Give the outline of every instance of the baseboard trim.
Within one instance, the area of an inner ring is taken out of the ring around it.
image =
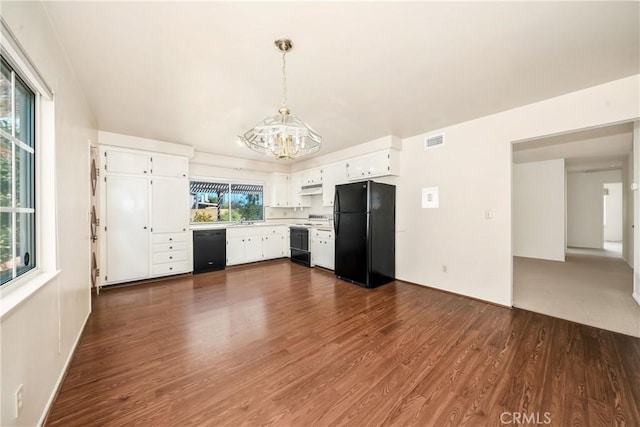
[[[83,335],[86,325],[91,314],[91,309],[85,318],[81,328],[72,348],[63,366],[63,368],[60,374],[50,397],[46,404],[40,419],[37,425],[39,427],[44,425],[49,415],[53,403],[57,397],[61,386],[65,379],[71,362],[75,354],[80,340]]]
[[[419,286],[433,290],[438,291],[449,294],[484,303],[498,307],[502,308],[511,309],[513,308],[513,306],[501,304],[499,303],[475,297],[460,293],[431,286],[418,283],[396,278],[395,281],[402,282],[411,285]]]
[[[636,292],[635,292],[631,294],[633,295],[632,296],[635,301],[640,305],[640,293]]]

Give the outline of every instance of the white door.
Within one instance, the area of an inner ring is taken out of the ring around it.
[[[335,189],[335,185],[343,184],[347,182],[347,171],[345,162],[342,162],[333,164],[323,168],[323,206],[333,206],[334,202]]]
[[[106,191],[106,263],[106,281],[110,283],[134,280],[147,277],[149,272],[149,180],[143,177],[121,176],[107,176],[105,187]]]
[[[283,256],[282,243],[283,238],[281,234],[274,234],[263,237],[263,249],[264,259],[272,259],[279,258]]]
[[[246,262],[251,262],[258,261],[263,259],[263,254],[262,237],[257,236],[245,237],[245,252]]]
[[[335,270],[335,240],[324,240],[325,252],[324,250],[325,257],[324,261],[325,263],[325,267],[331,270]]]
[[[292,207],[311,207],[311,196],[301,196],[299,193],[301,189],[303,176],[301,172],[291,174],[289,179],[290,189],[290,202]]]
[[[174,178],[154,177],[151,184],[152,192],[152,223],[153,233],[176,232],[183,232],[188,230],[190,210],[190,198],[188,184],[188,180],[181,178]]]
[[[227,239],[227,245],[226,250],[227,254],[227,265],[233,265],[240,264],[245,262],[245,237],[232,237]]]
[[[322,255],[321,250],[322,252],[321,244],[320,240],[316,239],[311,239],[310,245],[311,259],[313,265],[317,265],[322,266]]]
[[[289,175],[287,174],[275,173],[271,175],[270,190],[270,207],[286,207],[290,206],[289,197]]]
[[[105,153],[105,161],[106,171],[110,173],[134,174],[141,175],[149,175],[149,156],[145,154],[128,152],[115,150],[107,150]]]
[[[153,175],[158,176],[186,178],[188,174],[188,159],[184,157],[160,155],[154,154],[151,159],[152,169]]]

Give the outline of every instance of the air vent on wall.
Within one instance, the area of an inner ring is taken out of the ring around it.
[[[425,150],[428,149],[439,147],[443,145],[444,145],[444,134],[439,134],[437,135],[436,135],[425,137]]]

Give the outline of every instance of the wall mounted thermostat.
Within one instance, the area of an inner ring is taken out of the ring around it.
[[[439,187],[426,187],[422,189],[422,208],[439,208]]]

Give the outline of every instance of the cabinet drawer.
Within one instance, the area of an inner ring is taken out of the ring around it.
[[[159,243],[153,245],[153,253],[186,250],[187,248],[187,242],[171,242],[169,243]]]
[[[334,233],[333,231],[321,230],[313,230],[312,233],[312,238],[325,240],[334,239]]]
[[[152,234],[152,244],[166,243],[181,242],[186,242],[189,234],[187,231],[182,233],[156,233]]]
[[[183,273],[187,271],[187,263],[185,260],[176,262],[157,264],[152,265],[151,270],[151,276],[160,276],[165,275],[178,274]]]
[[[186,250],[181,251],[173,251],[165,252],[153,253],[152,258],[152,264],[166,263],[186,260],[187,256]]]

